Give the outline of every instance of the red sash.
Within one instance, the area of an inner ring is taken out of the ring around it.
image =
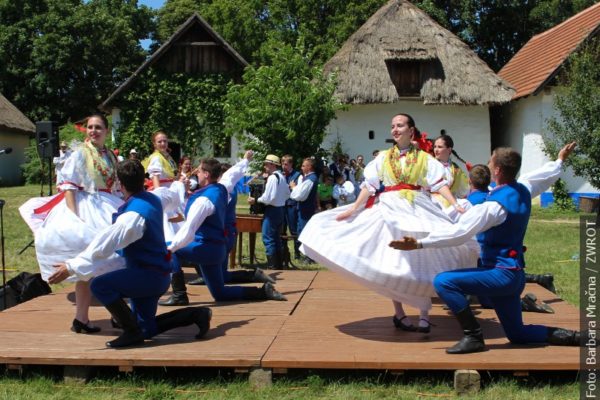
[[[50,211],[64,199],[65,195],[65,191],[61,191],[61,192],[43,205],[33,210],[34,214],[42,214],[50,212]],[[111,193],[110,189],[99,189],[100,192]],[[78,190],[83,190],[83,187],[76,185]],[[62,182],[66,183],[75,185],[74,184],[70,182]]]
[[[384,186],[384,191],[379,191],[373,196],[369,197],[366,204],[365,208],[371,208],[378,197],[382,192],[387,192],[403,190],[421,190],[421,186],[401,183],[396,185],[390,186]]]

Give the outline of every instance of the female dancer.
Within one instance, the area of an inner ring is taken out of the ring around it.
[[[455,162],[451,160],[451,154],[466,165],[467,164],[463,159],[459,157],[455,150],[453,149],[454,145],[453,139],[448,135],[442,135],[434,140],[433,150],[435,158],[443,164],[446,174],[447,184],[453,196],[458,199],[464,199],[469,194],[470,190],[468,179],[466,175],[460,167]],[[450,207],[450,203],[438,192],[432,192],[432,199],[444,209]]]
[[[146,159],[142,162],[152,181],[152,187],[148,189],[163,187],[170,187],[173,181],[179,180],[177,165],[168,152],[168,135],[162,131],[157,131],[152,136],[152,141],[154,148],[154,152]],[[183,221],[183,214],[181,209],[176,211],[164,212],[163,226],[166,241],[171,241],[174,235],[179,228],[179,223]]]
[[[394,323],[400,330],[430,332],[429,313],[431,306],[431,297],[435,295],[432,284],[433,279],[439,271],[461,267],[477,260],[478,246],[474,240],[453,248],[426,250],[427,254],[421,252],[394,252],[387,245],[390,238],[401,237],[408,231],[419,237],[424,237],[427,233],[453,223],[430,198],[429,191],[439,192],[451,204],[460,209],[444,178],[445,172],[443,166],[430,155],[413,146],[411,141],[417,132],[413,118],[406,114],[398,114],[392,118],[391,134],[395,142],[391,149],[379,153],[377,157],[366,166],[364,172],[365,179],[357,201],[350,205],[319,213],[312,217],[299,239],[303,245],[302,251],[309,257],[330,269],[337,271],[393,300],[395,309]],[[420,320],[417,328],[410,322],[403,308],[403,302],[420,309]]]
[[[47,280],[54,272],[53,266],[74,257],[83,251],[97,234],[112,222],[112,215],[123,202],[116,194],[118,187],[116,175],[116,157],[105,145],[108,129],[108,122],[103,115],[95,114],[86,119],[86,138],[83,144],[76,145],[71,156],[66,160],[61,172],[62,181],[59,185],[60,193],[44,203],[41,207],[33,208],[40,204],[39,199],[32,199],[20,207],[21,214],[32,228],[36,225],[30,221],[44,219],[38,228],[34,230],[36,254],[43,279]],[[76,303],[76,311],[71,330],[77,333],[95,333],[101,329],[90,324],[88,312],[91,301],[91,293],[88,280],[95,276],[124,267],[124,260],[115,254],[107,259],[93,264],[93,268],[85,271],[84,280],[77,280],[75,285]]]

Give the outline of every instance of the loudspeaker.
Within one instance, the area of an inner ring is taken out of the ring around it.
[[[41,158],[48,158],[57,157],[60,155],[59,148],[59,130],[58,123],[54,121],[38,121],[36,124],[36,141],[38,153]]]

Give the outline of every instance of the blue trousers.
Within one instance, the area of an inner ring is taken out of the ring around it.
[[[437,293],[455,314],[469,306],[464,295],[487,296],[491,302],[509,341],[513,343],[542,343],[547,342],[547,327],[540,325],[523,325],[520,296],[525,286],[525,275],[522,269],[515,270],[502,268],[486,267],[454,270],[441,273],[434,278],[433,284]]]
[[[123,298],[129,298],[132,310],[145,337],[150,338],[157,334],[157,330],[155,317],[159,298],[167,291],[170,283],[170,277],[168,273],[163,273],[153,270],[142,268],[126,268],[119,270],[110,272],[95,278],[91,281],[91,290],[95,297],[105,306]]]
[[[297,228],[298,236],[299,236],[308,222],[312,216],[313,214],[307,215],[309,216],[304,215],[304,217],[298,210],[297,212]]]
[[[193,243],[177,251],[172,258],[173,272],[181,272],[181,261],[185,260],[193,264],[199,265],[204,280],[210,293],[216,301],[224,301],[239,300],[244,298],[244,293],[246,288],[239,286],[225,286],[225,280],[223,270],[223,264],[227,257],[225,243],[209,243],[200,244]]]
[[[262,225],[262,237],[265,250],[267,256],[272,256],[282,251],[281,233],[284,220],[284,207],[267,206],[264,213],[264,217]]]
[[[283,232],[285,235],[286,229],[290,229],[289,230],[290,235],[295,236],[299,236],[298,229],[298,224],[297,205],[285,205],[284,221],[284,225]],[[299,254],[299,243],[297,239],[294,242],[294,246],[295,254]]]

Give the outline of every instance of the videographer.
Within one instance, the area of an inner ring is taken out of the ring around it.
[[[279,157],[271,154],[266,156],[264,163],[264,170],[268,176],[266,182],[264,193],[258,198],[252,197],[248,197],[249,204],[252,205],[257,202],[265,204],[264,218],[262,225],[262,237],[266,252],[268,264],[269,268],[278,269],[282,269],[282,248],[281,233],[284,220],[284,212],[286,200],[289,198],[290,190],[284,175],[278,169],[281,165]]]

